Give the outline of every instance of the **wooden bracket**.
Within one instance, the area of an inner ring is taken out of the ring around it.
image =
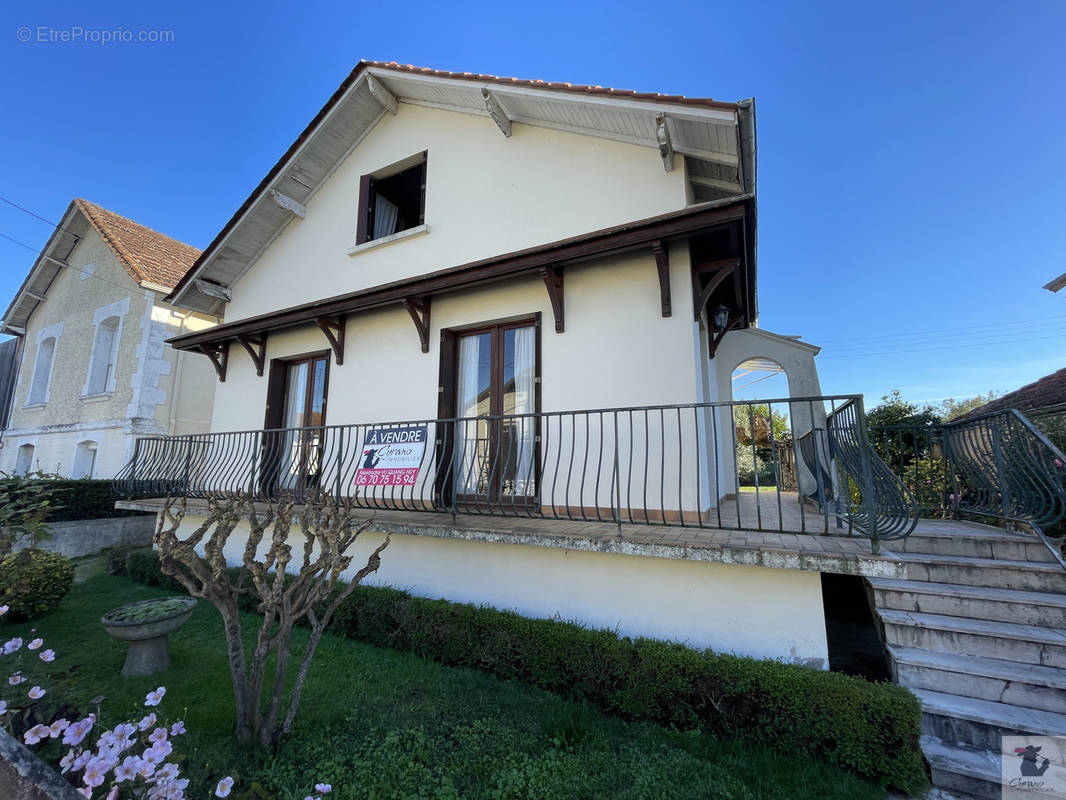
[[[723,281],[739,267],[741,262],[739,258],[729,258],[694,266],[694,282],[698,279],[699,275],[710,272],[714,273],[707,285],[701,289],[697,284],[695,288],[694,318],[698,322],[702,313],[709,301],[713,293]]]
[[[565,331],[564,318],[564,300],[563,267],[541,267],[539,270],[547,290],[552,307],[555,323],[555,329],[558,334]]]
[[[413,320],[420,339],[422,353],[429,353],[429,337],[430,297],[416,298],[405,297],[401,301]]]
[[[726,333],[740,326],[744,319],[744,315],[739,313],[734,313],[729,316],[729,321],[725,328],[718,332],[714,332],[713,321],[708,327],[709,357],[713,359],[717,349]]]
[[[666,247],[662,241],[655,241],[652,245],[660,287],[661,303],[661,313],[664,318],[672,315],[670,282],[669,273],[669,257]]]
[[[334,353],[336,364],[342,366],[344,358],[345,336],[345,316],[340,314],[337,318],[319,317],[315,319],[317,325],[326,337]]]
[[[228,363],[229,345],[229,341],[199,345],[197,349],[211,360],[217,374],[220,382],[225,382]]]
[[[384,84],[381,80],[372,75],[367,75],[367,84],[372,96],[393,115],[398,114],[398,102],[395,96]]]
[[[254,362],[257,376],[262,376],[264,371],[267,334],[263,333],[258,336],[246,335],[237,337],[237,341],[242,345]]]
[[[292,213],[293,215],[302,219],[306,217],[306,209],[303,204],[275,189],[270,189],[269,193],[274,203],[279,207]]]

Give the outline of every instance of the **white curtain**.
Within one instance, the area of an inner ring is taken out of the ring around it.
[[[534,401],[535,385],[535,329],[531,327],[515,329],[514,356],[515,400],[515,414],[527,414],[531,416],[516,417],[515,421],[516,433],[516,463],[514,493],[518,496],[533,496],[535,489],[534,454],[535,432],[538,420],[532,415],[535,409]]]
[[[288,369],[283,426],[287,429],[301,427],[304,423],[305,388],[307,377],[308,363],[301,363]],[[297,485],[300,471],[301,443],[301,432],[288,430],[284,435],[279,472],[279,489],[294,489]]]
[[[478,446],[478,432],[483,423],[468,420],[458,423],[455,438],[455,491],[460,494],[478,494],[480,472]],[[470,418],[478,416],[478,385],[481,336],[466,336],[459,339],[458,403],[457,416]]]
[[[398,206],[383,196],[379,194],[375,196],[373,238],[375,239],[390,235],[396,232],[399,211]]]

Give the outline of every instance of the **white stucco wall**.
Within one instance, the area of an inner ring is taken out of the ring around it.
[[[620,635],[650,637],[754,657],[779,659],[826,669],[828,658],[819,572],[728,565],[663,558],[571,551],[553,548],[393,534],[389,547],[382,554],[382,568],[366,583],[396,587],[420,596],[511,609],[529,617],[573,619],[592,627],[616,629]],[[354,546],[353,572],[364,564],[367,556],[382,540],[382,534],[367,531]],[[241,522],[224,551],[230,564],[240,564],[248,524]],[[204,520],[186,516],[179,535],[185,536]],[[302,552],[302,539],[289,538],[295,552]]]
[[[517,124],[506,139],[488,118],[402,104],[398,116],[385,115],[308,202],[306,219],[294,219],[233,288],[226,315],[228,321],[389,282],[683,208],[687,200],[683,168],[666,173],[656,152],[648,148]],[[430,233],[349,256],[346,251],[354,245],[360,177],[424,151],[428,151],[425,217]]]

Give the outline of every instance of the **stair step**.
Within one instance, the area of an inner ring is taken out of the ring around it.
[[[886,644],[964,654],[1053,667],[1066,667],[1066,630],[998,621],[992,621],[926,613],[877,609],[884,624]]]
[[[889,547],[893,553],[930,554],[1050,563],[1057,563],[1057,559],[1040,538],[1031,534],[1013,533],[993,528],[993,530],[939,531],[918,530],[902,540],[890,543]]]
[[[923,713],[922,726],[924,733],[944,741],[999,752],[1003,735],[1034,735],[1057,736],[1066,735],[1066,714],[1014,706],[1002,703],[921,689],[911,689],[921,703]]]
[[[1066,595],[1010,589],[869,577],[868,581],[875,591],[878,607],[896,610],[913,611],[988,620],[994,620],[1066,629]]]
[[[1023,707],[1066,714],[1066,671],[1053,667],[1025,664],[1007,660],[941,652],[909,647],[895,646],[889,648],[895,663],[898,683],[913,689],[923,689],[956,694]]]
[[[995,751],[954,746],[930,736],[922,736],[921,747],[931,769],[933,783],[938,789],[950,792],[956,797],[978,800],[1001,800],[1003,795],[1000,753]]]
[[[893,556],[903,564],[907,580],[924,581],[986,587],[1062,593],[1066,591],[1066,572],[1060,564],[1010,560],[997,560],[959,556],[946,556],[911,553],[898,553]]]

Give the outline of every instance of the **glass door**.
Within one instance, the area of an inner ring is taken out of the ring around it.
[[[278,489],[299,494],[318,485],[320,476],[328,380],[328,361],[325,355],[289,362],[286,367],[285,390],[282,423],[281,461],[278,476]]]
[[[504,507],[529,504],[536,495],[535,419],[536,330],[532,324],[493,327],[459,336],[457,351],[456,409],[460,418],[455,435],[454,491],[458,505]]]

